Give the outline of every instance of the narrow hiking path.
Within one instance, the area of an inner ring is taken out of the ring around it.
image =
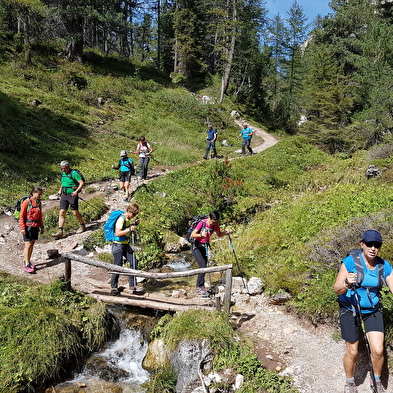
[[[271,369],[275,369],[284,375],[291,376],[297,389],[302,393],[343,393],[344,375],[342,364],[342,357],[344,353],[344,344],[340,339],[337,343],[333,338],[334,328],[327,326],[315,327],[298,319],[285,311],[285,305],[273,305],[263,294],[251,297],[241,294],[235,294],[236,303],[233,310],[248,316],[238,329],[251,338],[255,344],[256,351],[261,361]],[[38,241],[35,245],[32,262],[37,265],[37,274],[30,275],[22,270],[23,252],[23,241],[17,224],[13,217],[2,214],[0,218],[0,270],[16,275],[26,277],[44,283],[62,275],[64,271],[63,265],[47,258],[47,250],[57,249],[61,252],[70,251],[85,254],[82,244],[83,240],[105,222],[107,215],[87,226],[87,231],[81,234],[70,234],[62,239],[45,243]],[[90,279],[102,282],[108,282],[110,275],[105,270],[78,263],[73,263],[72,272],[72,284],[75,289],[85,292],[92,289],[88,281]],[[94,185],[98,191],[90,196],[102,196],[111,209],[124,208],[123,192],[115,191],[108,196],[108,182],[102,182]],[[368,368],[364,355],[357,369],[356,378],[359,393],[370,392],[367,373]],[[250,124],[256,134],[264,140],[259,146],[252,145],[253,151],[258,153],[276,144],[279,140],[265,131]],[[153,179],[166,173],[166,169],[152,164],[148,179]],[[58,201],[44,201],[44,210],[58,203]],[[134,179],[131,185],[131,191],[136,191],[136,184]],[[236,123],[241,127],[243,119],[237,119]],[[383,381],[386,385],[387,378],[385,374]],[[391,379],[388,386],[393,386]],[[82,194],[82,198],[89,198]],[[119,285],[125,284],[120,281]]]

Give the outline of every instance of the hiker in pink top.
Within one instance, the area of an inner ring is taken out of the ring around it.
[[[192,250],[193,255],[198,264],[199,268],[205,268],[208,264],[208,249],[211,236],[215,231],[218,237],[222,237],[229,233],[229,230],[221,231],[218,221],[220,216],[218,211],[212,210],[206,219],[200,221],[190,235],[195,241]],[[205,283],[205,274],[198,274],[196,286],[196,294],[207,298],[209,295],[204,285]]]

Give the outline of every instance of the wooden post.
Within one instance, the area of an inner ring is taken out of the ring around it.
[[[223,304],[224,308],[224,312],[229,313],[230,311],[231,300],[232,280],[232,268],[228,268],[226,271],[225,287],[225,291]]]
[[[64,278],[66,282],[71,282],[71,259],[65,257],[64,260],[65,269],[64,272]]]
[[[215,297],[215,307],[218,312],[221,312],[221,305],[220,301],[221,301],[219,294],[216,294]]]

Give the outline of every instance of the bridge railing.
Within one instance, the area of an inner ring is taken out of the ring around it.
[[[62,252],[60,255],[60,260],[64,263],[65,267],[64,277],[66,281],[71,282],[72,271],[71,266],[71,262],[72,260],[100,268],[106,269],[110,273],[122,275],[159,279],[166,279],[184,277],[196,275],[202,273],[209,273],[225,271],[225,290],[223,302],[223,311],[229,313],[231,301],[232,277],[233,266],[232,264],[220,266],[215,266],[204,268],[193,269],[188,271],[160,273],[158,272],[150,272],[123,267],[86,257],[70,252]],[[220,308],[220,304],[216,304],[216,308]]]

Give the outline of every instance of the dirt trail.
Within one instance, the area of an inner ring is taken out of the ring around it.
[[[264,295],[252,296],[235,294],[235,310],[255,315],[241,325],[240,330],[253,339],[259,357],[269,368],[278,370],[284,375],[292,376],[295,385],[301,393],[338,393],[343,392],[344,375],[342,365],[342,358],[344,351],[344,345],[342,341],[337,342],[333,340],[333,328],[326,326],[315,327],[305,324],[286,312],[284,306],[271,305]],[[81,234],[72,234],[60,240],[45,243],[38,241],[34,250],[32,262],[37,265],[37,274],[32,275],[23,271],[23,240],[14,217],[3,214],[0,218],[0,270],[42,282],[48,282],[64,273],[64,266],[47,258],[47,250],[57,249],[61,252],[66,251],[85,253],[81,245],[84,239],[106,220],[107,216],[87,226],[87,231]],[[89,278],[107,283],[110,277],[105,270],[73,262],[72,271],[72,284],[75,289],[82,291],[92,290],[87,282]],[[102,195],[110,208],[124,208],[125,204],[122,192],[116,191],[107,196],[107,183],[96,184],[97,190],[96,195]],[[367,370],[368,370],[364,357],[357,369],[356,379],[359,393],[369,392]],[[252,146],[256,154],[278,143],[278,139],[261,129],[251,125],[256,135],[262,137],[264,141],[260,146]],[[165,174],[165,168],[153,168],[149,173],[150,179]],[[44,201],[44,209],[57,202]],[[136,185],[133,179],[131,186],[132,191],[136,191]],[[242,118],[235,121],[241,127]],[[382,379],[386,386],[387,378]],[[393,386],[391,379],[389,385]],[[120,286],[125,284],[120,281]],[[82,194],[82,198],[88,198]]]

